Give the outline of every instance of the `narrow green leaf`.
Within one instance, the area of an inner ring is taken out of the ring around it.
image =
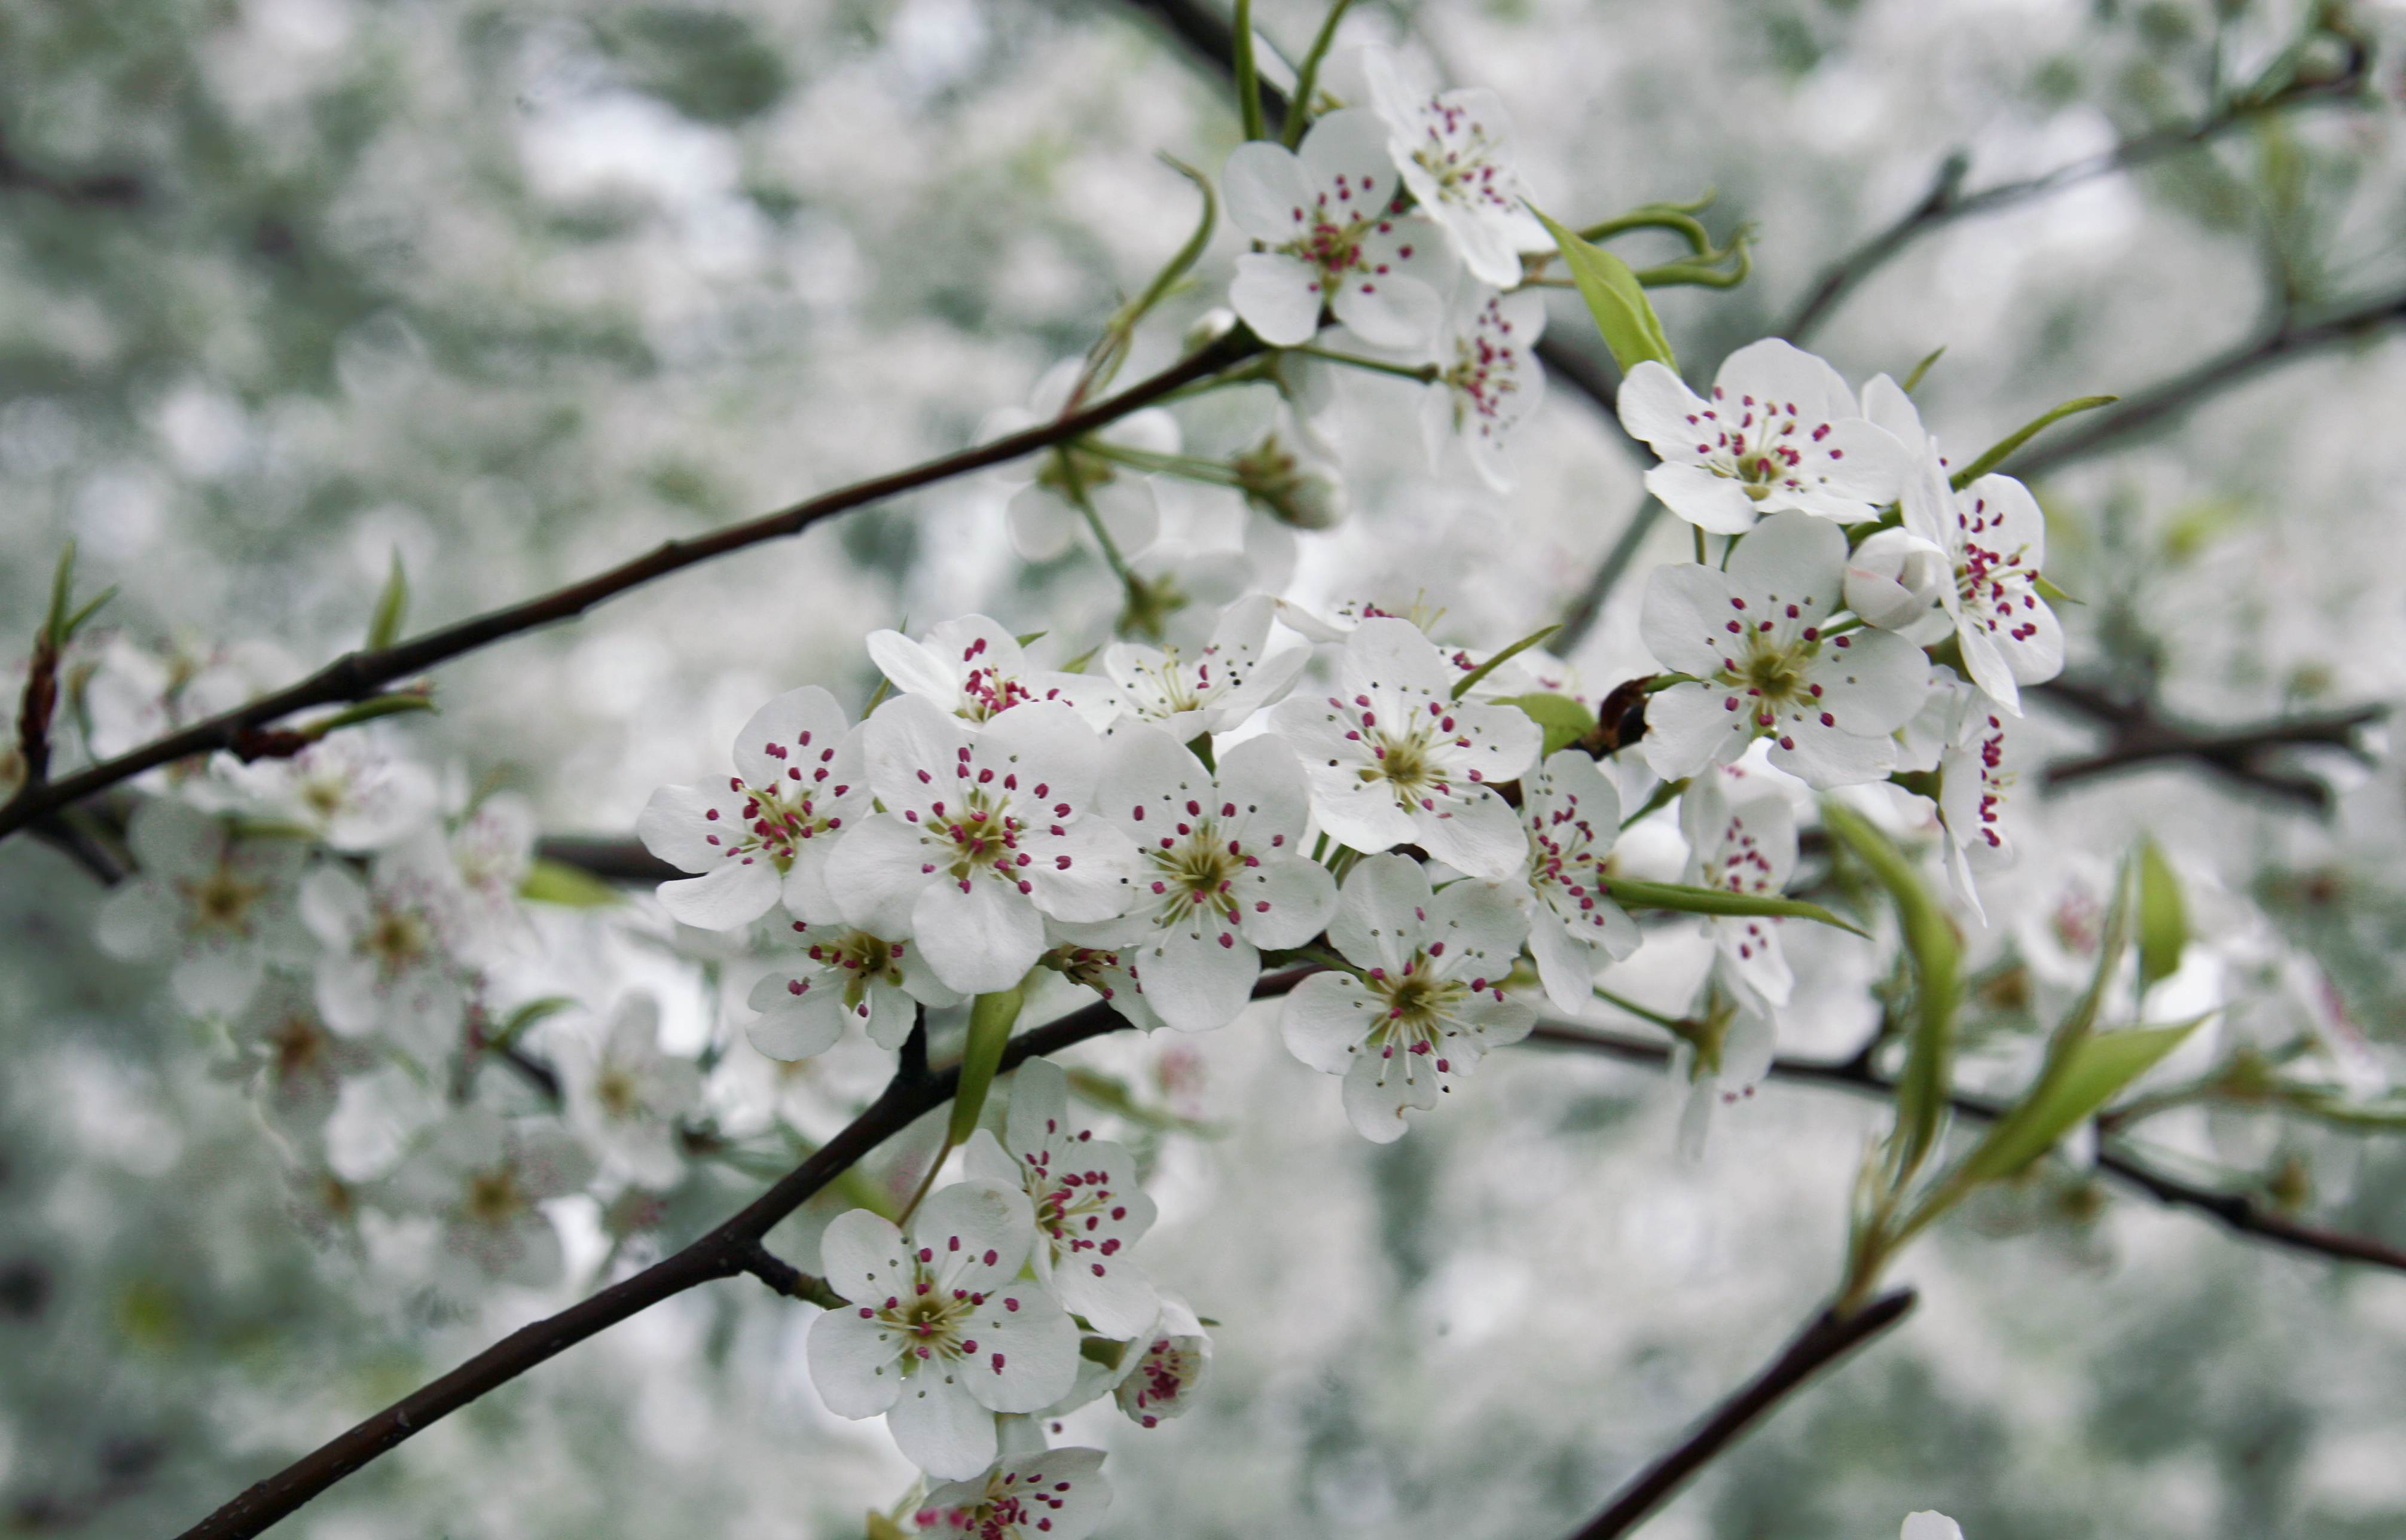
[[[1571,697],[1550,693],[1536,693],[1499,699],[1496,703],[1519,708],[1543,729],[1544,738],[1540,760],[1582,740],[1597,724],[1594,713]]]
[[[64,622],[63,641],[72,639],[95,614],[120,592],[120,586],[110,585],[76,610]]]
[[[1960,490],[1995,469],[2031,439],[2048,426],[2068,417],[2114,403],[2121,398],[2110,394],[2073,399],[2049,410],[2000,441],[1952,476],[1951,487]]]
[[[2073,1043],[2092,1033],[2107,995],[2118,974],[2121,962],[2130,944],[2133,916],[2132,893],[2134,885],[2130,863],[2127,861],[2117,869],[2114,895],[2108,910],[2099,949],[2097,965],[2088,987],[2057,1026],[2050,1038],[2049,1058],[2061,1055]]]
[[[541,1021],[573,1007],[576,1002],[568,996],[544,996],[517,1007],[487,1038],[488,1048],[498,1050],[508,1047],[530,1028]]]
[[[1580,294],[1623,374],[1642,361],[1654,360],[1677,371],[1676,358],[1655,313],[1629,263],[1609,252],[1586,241],[1532,206],[1533,211],[1556,241]]]
[[[1015,985],[1007,991],[980,995],[974,999],[947,1138],[948,1149],[966,1143],[974,1131],[1024,1000],[1022,987]]]
[[[1015,639],[1016,643],[1023,648],[1032,645],[1049,633],[1042,629],[1018,635]]]
[[[414,690],[403,690],[373,696],[347,707],[331,716],[312,723],[305,730],[314,738],[321,738],[341,728],[387,716],[436,710],[435,702],[430,695]]]
[[[2179,881],[2158,844],[2151,838],[2143,841],[2138,852],[2138,939],[2141,986],[2142,991],[2176,971],[2189,935],[2185,902]]]
[[[1983,1183],[2016,1176],[2178,1047],[2208,1016],[2202,1015],[2177,1024],[2123,1029],[2082,1038],[2048,1067],[2027,1095],[1989,1129],[1949,1179],[1947,1189],[1958,1196]]]
[[[1494,655],[1462,677],[1452,687],[1451,698],[1459,701],[1475,685],[1505,662],[1550,637],[1561,629],[1559,624],[1547,626],[1515,642]]]
[[[1941,346],[1921,359],[1910,373],[1901,388],[1908,394],[1915,390],[1930,370],[1937,363],[1946,350],[1946,346]]]
[[[373,611],[366,639],[367,648],[379,651],[389,646],[399,638],[405,617],[409,595],[409,584],[397,548],[392,554],[389,576]]]
[[[2374,1102],[2356,1101],[2321,1087],[2282,1085],[2275,1094],[2281,1104],[2291,1111],[2346,1131],[2370,1133],[2406,1131],[2406,1102],[2395,1099]]]
[[[44,625],[44,633],[53,651],[64,647],[68,639],[67,623],[71,607],[77,544],[71,537],[63,545],[54,571],[49,605]]]
[[[2034,575],[2033,582],[2038,594],[2052,602],[2080,604],[2085,602],[2065,592],[2043,573]]]
[[[1861,861],[1891,897],[1916,978],[1915,1017],[1897,1089],[1897,1118],[1894,1154],[1899,1180],[1912,1173],[1934,1145],[1947,1105],[1953,1052],[1954,1018],[1961,996],[1960,945],[1950,917],[1907,857],[1879,828],[1844,804],[1830,798],[1822,805],[1824,826]]]
[[[1784,897],[1734,893],[1720,889],[1612,877],[1605,884],[1606,895],[1626,909],[1654,909],[1718,916],[1764,916],[1810,920],[1861,936],[1865,932],[1819,904]]]
[[[582,869],[538,857],[532,861],[519,889],[520,897],[530,901],[573,908],[598,908],[621,902],[621,894],[608,883]]]

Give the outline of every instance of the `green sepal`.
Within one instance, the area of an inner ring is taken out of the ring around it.
[[[1003,991],[977,996],[973,1003],[947,1138],[948,1149],[966,1143],[975,1130],[1024,999],[1023,984]]]
[[[1550,693],[1536,693],[1498,699],[1495,703],[1518,708],[1538,725],[1544,733],[1539,761],[1584,739],[1597,726],[1594,713],[1571,697]]]

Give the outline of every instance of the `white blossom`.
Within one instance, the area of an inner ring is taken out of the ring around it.
[[[913,1517],[919,1533],[928,1535],[960,1535],[971,1540],[1083,1540],[1098,1527],[1110,1505],[1111,1489],[1100,1474],[1104,1456],[1100,1450],[1070,1448],[1015,1457],[1007,1456],[984,1475],[930,1491]]]
[[[656,790],[637,822],[637,835],[651,853],[678,869],[703,875],[659,884],[659,901],[673,918],[703,929],[729,930],[754,922],[780,903],[798,920],[831,921],[839,917],[823,878],[834,837],[867,815],[870,803],[858,735],[831,694],[812,685],[777,696],[756,712],[737,736],[732,754],[735,771],[723,787],[675,784]]]
[[[1295,647],[1265,655],[1276,601],[1256,594],[1238,600],[1222,613],[1208,643],[1189,657],[1174,646],[1162,650],[1125,642],[1110,644],[1101,656],[1104,669],[1118,688],[1123,720],[1153,724],[1182,744],[1203,735],[1231,731],[1287,693],[1309,658],[1309,649]]]
[[[1986,913],[1976,888],[1975,875],[2010,864],[2014,851],[2002,817],[2005,799],[2016,776],[2003,766],[2006,728],[2001,707],[1986,692],[1948,675],[1946,690],[1949,718],[1938,767],[1940,785],[1937,806],[1946,835],[1946,863],[1955,894],[1985,923]]]
[[[1854,547],[1847,561],[1843,590],[1845,605],[1872,626],[1895,632],[1918,645],[1927,645],[1947,635],[1955,627],[1945,606],[1945,595],[1953,578],[1944,548],[1903,528],[1878,530]]]
[[[270,962],[296,962],[304,954],[305,938],[297,923],[296,884],[306,853],[305,841],[289,837],[243,838],[226,822],[172,798],[153,797],[138,804],[128,824],[127,841],[138,870],[108,894],[98,913],[95,938],[104,950],[124,960],[172,958],[171,983],[179,1005],[197,1014],[236,1015],[250,1002]]]
[[[1455,275],[1452,251],[1440,227],[1426,217],[1401,213],[1396,206],[1397,174],[1387,150],[1388,130],[1375,110],[1352,107],[1321,116],[1305,135],[1298,154],[1270,141],[1251,140],[1232,151],[1222,184],[1230,219],[1240,231],[1269,248],[1238,256],[1229,303],[1262,340],[1279,347],[1307,344],[1317,331],[1324,305],[1352,331],[1376,346],[1424,346],[1437,331]]]
[[[1922,1510],[1910,1515],[1904,1520],[1899,1540],[1963,1540],[1962,1531],[1954,1519],[1932,1510]]]
[[[1055,1065],[1040,1058],[1027,1060],[1013,1074],[1003,1143],[990,1131],[980,1129],[966,1151],[969,1175],[1023,1188],[1032,1206],[1036,1226],[1032,1258],[1036,1276],[1069,1311],[1082,1316],[1105,1336],[1125,1338],[1144,1329],[1159,1313],[1160,1302],[1150,1278],[1126,1253],[1154,1222],[1155,1206],[1138,1185],[1134,1158],[1123,1145],[1098,1138],[1072,1114],[1067,1075]]]
[[[1075,441],[1045,451],[1034,462],[1034,476],[1013,490],[1005,513],[1013,546],[1026,559],[1043,561],[1059,558],[1083,537],[1088,527],[1081,505],[1090,506],[1123,557],[1134,557],[1151,546],[1160,532],[1160,512],[1151,475]],[[1028,410],[996,414],[986,421],[983,437],[992,438],[1052,421],[1087,403],[1070,403],[1070,393],[1085,368],[1083,358],[1060,361],[1037,383]],[[1166,410],[1146,409],[1125,416],[1087,435],[1092,443],[1148,456],[1175,456],[1182,445],[1176,421]]]
[[[1334,692],[1324,698],[1295,697],[1271,710],[1271,728],[1294,746],[1309,780],[1315,813],[1332,838],[1352,849],[1372,854],[1410,841],[1458,870],[1487,879],[1503,879],[1522,869],[1527,849],[1518,818],[1492,786],[1519,777],[1535,759],[1543,738],[1535,722],[1516,708],[1452,700],[1453,675],[1437,647],[1408,621],[1380,617],[1362,621],[1346,639]]]
[[[315,966],[316,999],[329,1024],[344,1036],[383,1035],[430,1064],[455,1045],[467,1002],[454,947],[460,911],[457,888],[442,853],[422,840],[375,857],[365,882],[339,862],[321,863],[304,879],[300,892],[300,914],[322,947]]]
[[[1714,534],[1743,534],[1761,516],[1790,508],[1845,523],[1868,519],[1898,497],[1907,466],[1905,450],[1891,434],[1864,417],[1852,392],[1831,365],[1776,338],[1756,342],[1731,354],[1718,372],[1710,402],[1697,396],[1665,365],[1647,360],[1629,372],[1619,397],[1619,414],[1626,430],[1653,447],[1662,461],[1646,477],[1648,489],[1676,515]]]
[[[1724,767],[1697,775],[1681,797],[1681,825],[1691,850],[1685,882],[1743,895],[1777,897],[1794,869],[1797,849],[1794,813],[1785,795],[1743,767]],[[1717,948],[1717,974],[1740,1000],[1766,1020],[1774,1008],[1788,1003],[1794,979],[1784,954],[1778,918],[1761,916],[1712,916],[1702,922]]]
[[[1364,974],[1332,970],[1311,975],[1288,996],[1280,1019],[1285,1043],[1297,1058],[1317,1070],[1345,1076],[1343,1103],[1353,1128],[1375,1142],[1391,1142],[1405,1133],[1404,1109],[1434,1108],[1488,1049],[1525,1038],[1536,1023],[1528,1006],[1507,997],[1502,985],[1516,961],[1528,922],[1508,894],[1491,884],[1459,882],[1434,895],[1421,864],[1399,855],[1380,855],[1363,860],[1347,877],[1328,939]]]
[[[1074,1381],[1079,1334],[1061,1307],[1038,1285],[1019,1279],[1036,1233],[1029,1201],[1016,1185],[974,1179],[939,1190],[921,1206],[908,1235],[867,1209],[850,1210],[830,1222],[821,1240],[822,1270],[828,1285],[849,1302],[813,1322],[806,1349],[813,1380],[831,1412],[856,1420],[884,1414],[902,1453],[932,1476],[956,1480],[975,1476],[993,1462],[998,1448],[994,1413],[1035,1411],[1058,1399]]]
[[[2018,686],[2054,678],[2064,666],[2064,640],[2059,619],[2036,590],[2045,550],[2045,516],[2026,486],[2010,476],[1987,474],[1958,492],[1947,487],[1945,467],[1932,451],[1906,482],[1903,504],[1905,529],[1945,549],[1954,581],[1942,592],[1967,671],[1975,684],[2013,714],[2020,714]]]
[[[1605,865],[1620,832],[1621,808],[1618,793],[1591,756],[1574,748],[1552,755],[1522,779],[1521,818],[1527,834],[1528,862],[1523,906],[1530,919],[1529,947],[1549,999],[1558,1008],[1570,1012],[1590,1005],[1599,958],[1622,959],[1635,952],[1642,940],[1634,920],[1609,898]]]
[[[1120,920],[1080,930],[1075,939],[1113,948],[1142,983],[1147,1003],[1168,1025],[1191,1032],[1224,1026],[1244,1008],[1261,970],[1259,950],[1299,946],[1319,933],[1337,905],[1335,883],[1302,848],[1310,803],[1305,776],[1286,744],[1271,737],[1253,738],[1228,750],[1215,777],[1182,743],[1155,728],[1138,727],[1117,734],[1107,748],[1097,805],[1131,841],[1139,858],[1123,883]]]
[[[538,827],[532,804],[516,792],[501,792],[482,799],[448,833],[447,847],[471,919],[467,928],[481,940],[493,941],[524,926],[519,893],[532,865]]]
[[[1076,923],[1117,918],[1136,855],[1125,835],[1108,822],[1089,817],[1101,742],[1066,705],[1037,701],[1005,711],[976,730],[920,695],[903,695],[885,702],[862,729],[870,782],[884,811],[861,821],[838,848],[828,871],[833,896],[848,922],[875,935],[915,941],[940,981],[964,995],[1012,986],[1046,949],[1043,917]]]
[[[1543,247],[1543,229],[1524,206],[1524,189],[1511,157],[1513,120],[1500,95],[1489,88],[1472,87],[1436,92],[1408,78],[1399,60],[1385,49],[1365,49],[1361,61],[1372,105],[1387,127],[1389,151],[1414,198],[1450,234],[1469,272],[1486,285],[1507,289],[1521,281],[1521,250]]]
[[[1844,532],[1826,521],[1791,511],[1767,518],[1739,544],[1725,571],[1692,562],[1658,569],[1649,579],[1640,620],[1646,647],[1666,667],[1695,677],[1652,695],[1647,709],[1646,760],[1664,780],[1692,776],[1709,764],[1733,762],[1759,737],[1773,741],[1772,763],[1821,788],[1885,777],[1896,759],[1891,733],[1921,709],[1930,668],[1922,652],[1893,633],[1869,629],[1837,629],[1830,624],[1840,606],[1847,548]]]
[[[594,1175],[593,1159],[567,1130],[548,1119],[504,1120],[488,1109],[471,1106],[450,1115],[428,1131],[421,1147],[391,1180],[390,1190],[405,1208],[432,1214],[441,1223],[444,1253],[493,1279],[536,1288],[557,1284],[562,1276],[563,1253],[559,1236],[541,1204],[582,1190]]]
[[[342,1038],[328,1027],[306,982],[275,973],[248,1004],[227,1020],[228,1034],[235,1054],[228,1074],[248,1083],[267,1124],[290,1138],[308,1140],[318,1134],[335,1107],[345,1080],[372,1068],[376,1057],[366,1043]]]
[[[621,1001],[598,1042],[572,1044],[559,1055],[571,1124],[607,1160],[639,1185],[659,1191],[673,1185],[685,1166],[678,1141],[678,1122],[699,1107],[702,1078],[693,1062],[663,1052],[658,1041],[659,1011],[651,996],[634,993]]]
[[[1423,393],[1421,420],[1432,465],[1443,469],[1450,445],[1459,444],[1475,472],[1493,491],[1508,491],[1514,483],[1505,447],[1513,429],[1537,407],[1543,396],[1544,375],[1535,349],[1546,322],[1542,294],[1533,290],[1503,294],[1480,285],[1465,283],[1455,293],[1431,360],[1439,373]]]
[[[1164,1296],[1159,1315],[1151,1327],[1128,1345],[1133,1349],[1122,1362],[1111,1394],[1124,1414],[1146,1429],[1182,1414],[1191,1407],[1193,1394],[1210,1366],[1212,1341],[1191,1308],[1179,1300]]]
[[[1036,701],[1064,703],[1077,710],[1089,726],[1101,729],[1117,714],[1117,703],[1107,685],[1090,676],[1031,669],[1021,645],[1009,630],[986,616],[974,615],[939,624],[922,640],[914,641],[888,629],[872,632],[866,642],[870,656],[899,692],[922,698],[968,722],[982,724],[1014,706]]]
[[[825,1053],[840,1039],[846,1019],[859,1020],[870,1040],[887,1050],[899,1049],[914,1024],[920,1005],[941,1008],[960,1004],[962,996],[938,980],[917,946],[841,925],[813,925],[798,921],[791,927],[803,950],[800,960],[785,960],[757,980],[747,998],[749,1007],[762,1015],[746,1027],[751,1044],[771,1059],[795,1061]]]
[[[326,737],[290,756],[225,765],[223,773],[237,794],[262,818],[296,824],[339,852],[362,853],[387,848],[416,834],[432,821],[439,801],[437,780],[425,766],[401,756],[383,735],[353,728]]]

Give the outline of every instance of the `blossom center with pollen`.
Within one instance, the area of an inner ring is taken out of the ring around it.
[[[907,944],[889,941],[856,928],[834,940],[813,942],[806,951],[812,961],[837,971],[842,979],[844,1005],[856,1014],[866,1015],[869,988],[876,982],[901,988],[903,978],[901,964]],[[810,981],[798,978],[788,982],[788,990],[797,996],[811,989]],[[805,932],[808,927],[798,922],[794,929]]]
[[[611,1118],[623,1120],[634,1116],[641,1110],[640,1088],[634,1077],[622,1067],[612,1065],[604,1067],[597,1078],[594,1092],[597,1102]]]
[[[936,856],[922,870],[944,869],[964,893],[969,891],[973,876],[982,869],[1011,883],[1024,893],[1033,889],[1020,869],[1032,864],[1031,856],[1018,848],[1026,825],[1011,812],[1008,799],[992,796],[984,786],[971,786],[957,798],[930,803],[928,818],[921,819],[915,810],[906,812],[906,818],[922,823],[924,842]],[[967,770],[968,750],[964,749],[962,769]],[[990,779],[991,770],[977,773]],[[1055,857],[1065,864],[1069,857]]]
[[[266,884],[242,881],[233,870],[221,864],[199,881],[179,884],[192,908],[196,929],[236,935],[247,934],[251,907],[266,891]]]
[[[1198,815],[1199,804],[1189,802],[1189,821],[1177,822],[1175,836],[1164,836],[1143,854],[1155,873],[1150,888],[1162,904],[1160,924],[1174,924],[1199,911],[1214,912],[1224,919],[1233,919],[1238,910],[1233,894],[1235,879],[1259,860],[1245,854],[1239,841],[1223,838],[1216,821]]]
[[[379,911],[361,940],[361,949],[376,961],[381,970],[389,977],[414,966],[431,951],[432,939],[427,925],[419,916],[399,910],[389,909]]]
[[[266,1033],[265,1040],[272,1052],[275,1076],[280,1081],[288,1081],[316,1069],[325,1058],[329,1043],[327,1036],[309,1017],[296,1012],[289,1015]]]
[[[501,1224],[509,1222],[530,1205],[508,1168],[473,1173],[468,1180],[463,1208],[467,1217],[481,1223]]]
[[[1833,429],[1831,423],[1807,420],[1792,402],[1786,404],[1744,394],[1734,406],[1728,403],[1723,389],[1716,387],[1713,405],[1689,417],[1690,427],[1713,435],[1711,442],[1697,441],[1695,447],[1707,468],[1722,477],[1740,481],[1748,498],[1760,502],[1781,491],[1795,493],[1805,489],[1804,468],[1807,452],[1834,460],[1842,459],[1845,451],[1822,446]]]

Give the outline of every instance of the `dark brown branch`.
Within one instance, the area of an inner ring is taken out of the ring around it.
[[[245,742],[247,734],[301,710],[364,699],[383,686],[491,643],[548,625],[577,617],[595,604],[684,568],[768,541],[788,537],[835,515],[1041,450],[1089,432],[1256,353],[1260,346],[1241,329],[1138,384],[1087,409],[934,460],[834,490],[710,534],[664,543],[654,551],[570,586],[385,648],[349,653],[291,686],[210,718],[47,785],[29,784],[0,811],[0,837],[153,767]]]
[[[573,1346],[668,1298],[710,1281],[753,1272],[772,1282],[785,1275],[761,1243],[771,1230],[852,1166],[954,1095],[958,1067],[914,1076],[907,1064],[866,1111],[745,1208],[687,1247],[557,1315],[525,1327],[247,1491],[184,1533],[180,1540],[241,1540],[260,1533],[323,1491],[425,1428]],[[1100,1002],[1014,1038],[1004,1050],[1002,1070],[1115,1030],[1125,1022]],[[1254,990],[1258,998],[1285,993],[1312,970],[1304,968],[1262,978]]]
[[[2170,1178],[2124,1151],[2104,1148],[2097,1155],[2097,1168],[2142,1191],[2167,1206],[2190,1208],[2210,1216],[2238,1235],[2289,1250],[2332,1260],[2359,1262],[2406,1273],[2406,1250],[2377,1239],[2299,1222],[2270,1208],[2246,1194],[2219,1192]],[[1635,1064],[1667,1065],[1673,1055],[1666,1042],[1594,1028],[1545,1022],[1534,1030],[1531,1040],[1610,1055]],[[1768,1073],[1772,1079],[1823,1085],[1861,1095],[1885,1097],[1893,1094],[1893,1082],[1873,1072],[1868,1057],[1860,1054],[1843,1063],[1776,1057]],[[1949,1102],[1956,1114],[1985,1122],[1998,1118],[2005,1109],[1981,1098],[1955,1093]]]
[[[2116,404],[2086,416],[2073,428],[2041,435],[2007,462],[2005,470],[2027,480],[2118,445],[2153,429],[2170,424],[2203,402],[2263,372],[2328,350],[2369,339],[2406,321],[2406,290],[2357,301],[2301,321],[2287,316],[2277,320],[2257,336],[2161,383],[2124,395]]]
[[[1570,1540],[1613,1540],[1637,1527],[1705,1465],[1758,1421],[1824,1370],[1901,1321],[1917,1304],[1917,1295],[1909,1289],[1877,1298],[1852,1314],[1842,1316],[1828,1308],[1817,1314],[1772,1363],[1725,1401],[1685,1440],[1647,1469],[1591,1521],[1574,1533]]]
[[[539,858],[574,867],[604,881],[637,886],[681,879],[689,875],[655,856],[637,841],[596,836],[545,836],[538,841],[535,853]]]
[[[2283,762],[2290,752],[2300,748],[2335,748],[2365,761],[2370,757],[2360,739],[2361,730],[2387,716],[2388,706],[2377,703],[2333,713],[2288,716],[2224,728],[2196,727],[2164,712],[2150,699],[2124,698],[2076,679],[2059,679],[2034,688],[2040,698],[2098,721],[2108,728],[2107,744],[2092,754],[2052,761],[2044,768],[2043,781],[2049,788],[2176,758],[2195,761],[2239,786],[2328,812],[2333,793],[2326,782]]]
[[[2361,105],[2368,55],[2353,49],[2344,68],[2328,78],[2289,88],[2263,101],[2231,105],[2193,125],[2160,129],[2134,136],[2095,157],[2033,177],[1965,193],[1960,189],[1969,161],[1960,150],[1943,161],[1923,198],[1899,219],[1834,261],[1777,333],[1801,346],[1852,290],[1921,237],[1964,218],[1990,213],[2207,145],[2224,134],[2274,113],[2331,105]]]

